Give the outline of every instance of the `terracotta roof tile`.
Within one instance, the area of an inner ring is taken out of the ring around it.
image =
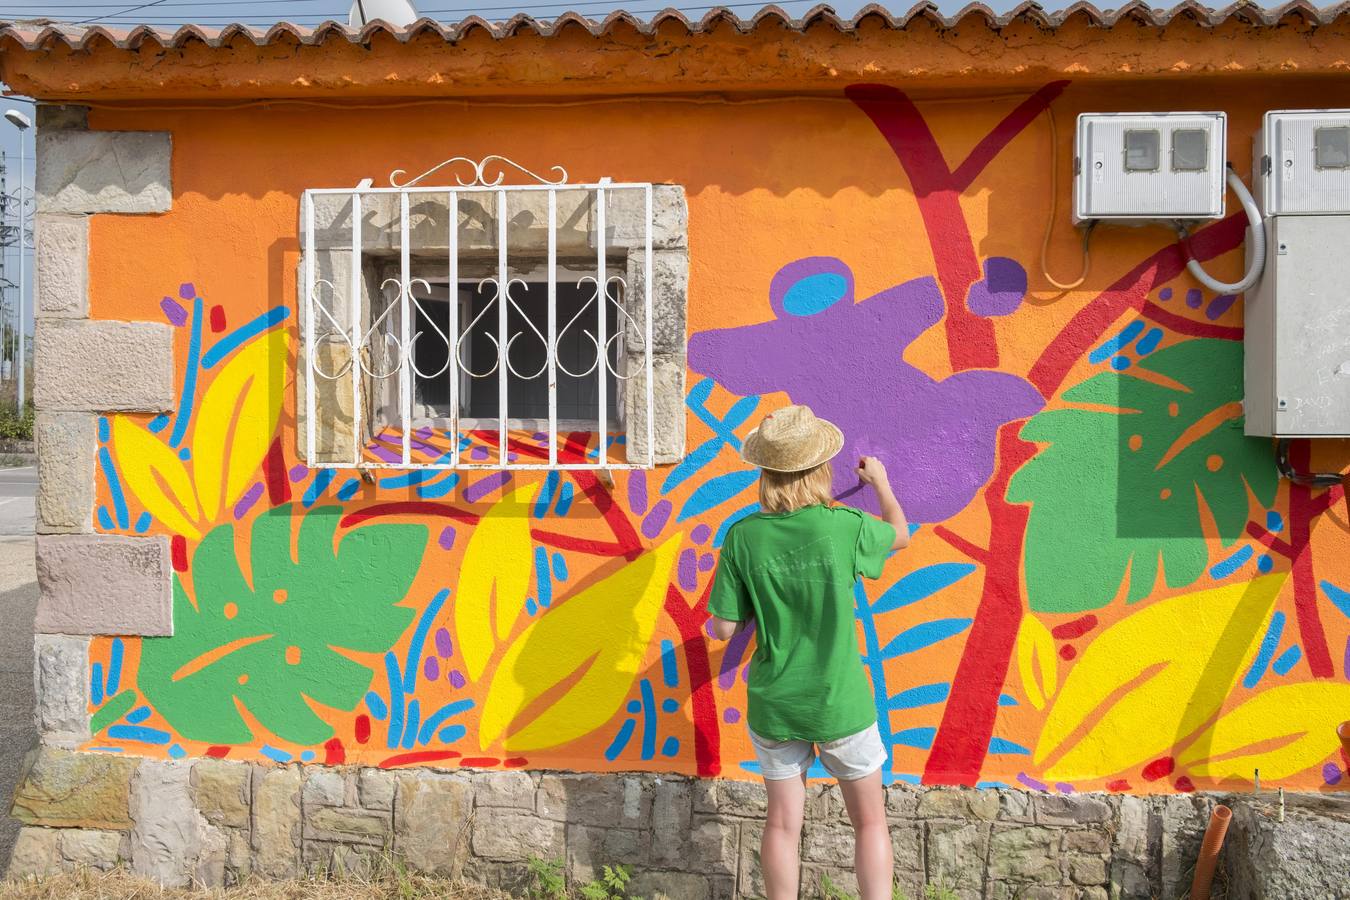
[[[879,22],[887,29],[902,31],[918,21],[943,29],[976,26],[995,31],[1020,22],[1051,32],[1079,16],[1095,27],[1110,28],[1122,23],[1159,28],[1181,17],[1211,28],[1233,20],[1254,27],[1272,27],[1293,18],[1314,25],[1330,24],[1346,15],[1350,1],[1322,9],[1305,0],[1298,0],[1270,9],[1242,2],[1221,9],[1189,0],[1165,10],[1136,0],[1106,11],[1082,0],[1051,14],[1036,2],[1025,2],[1001,15],[983,3],[971,3],[948,17],[933,3],[920,3],[898,15],[875,3],[866,5],[850,18],[840,18],[828,4],[817,5],[797,19],[775,4],[766,6],[744,19],[727,7],[714,8],[695,20],[670,7],[644,19],[621,9],[596,20],[571,11],[547,20],[521,13],[496,23],[474,15],[452,24],[424,18],[404,28],[376,20],[359,29],[332,20],[309,27],[282,22],[263,29],[241,24],[217,26],[184,25],[174,30],[142,25],[128,28],[70,24],[39,19],[0,23],[0,43],[13,42],[30,51],[64,47],[83,50],[102,43],[131,51],[148,43],[175,49],[196,42],[219,48],[241,37],[261,47],[287,38],[307,46],[342,40],[363,44],[384,33],[403,43],[432,34],[448,42],[458,41],[474,30],[481,30],[498,39],[533,33],[547,38],[569,27],[580,27],[599,38],[617,27],[632,28],[645,35],[673,26],[693,35],[726,23],[742,34],[771,26],[797,32],[822,25],[847,34],[869,20]]]

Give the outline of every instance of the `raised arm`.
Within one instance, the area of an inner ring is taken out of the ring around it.
[[[880,507],[881,519],[891,525],[896,531],[896,538],[891,550],[905,549],[909,544],[910,540],[908,523],[902,508],[891,487],[884,464],[875,457],[862,457],[857,470],[858,476],[862,482],[871,486],[877,495]]]

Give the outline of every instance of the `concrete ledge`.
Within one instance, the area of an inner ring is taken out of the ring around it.
[[[92,512],[94,504],[94,462],[97,445],[96,436],[96,415],[89,413],[43,413],[36,415],[34,434],[36,447],[39,485],[36,503],[38,533],[92,533]]]
[[[169,132],[114,132],[86,131],[68,127],[47,131],[39,130],[36,137],[36,191],[38,212],[85,214],[110,213],[130,214],[167,212],[172,206],[172,193],[170,176],[171,140]]]
[[[39,212],[36,216],[35,239],[35,317],[87,318],[88,314],[88,217]]]
[[[37,632],[79,635],[129,635],[168,636],[172,634],[171,566],[169,542],[166,537],[128,537],[109,535],[40,535],[37,540],[37,574],[40,593],[35,624]]]
[[[165,412],[173,410],[175,397],[173,345],[173,327],[161,323],[47,319],[36,325],[34,343],[34,404],[41,411],[130,411]]]
[[[58,634],[37,634],[34,639],[34,679],[36,700],[35,719],[40,738],[45,745],[73,747],[89,738],[90,675],[89,670],[89,637]]]

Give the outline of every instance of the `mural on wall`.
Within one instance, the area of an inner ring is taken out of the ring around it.
[[[856,586],[860,641],[890,756],[887,778],[920,783],[1008,784],[1043,790],[1181,791],[1248,784],[1257,768],[1267,783],[1337,791],[1350,785],[1333,728],[1350,706],[1350,574],[1327,563],[1350,557],[1342,493],[1279,483],[1270,444],[1241,435],[1241,319],[1232,297],[1207,297],[1184,281],[1184,258],[1174,245],[1138,262],[1075,312],[1025,365],[1001,364],[1000,342],[1031,305],[1023,261],[977,254],[959,195],[1064,89],[1055,83],[1028,97],[952,168],[920,112],[900,90],[858,85],[848,95],[890,145],[919,205],[936,271],[859,299],[849,261],[826,256],[786,260],[766,288],[763,322],[695,333],[689,341],[689,455],[676,467],[616,474],[612,486],[590,472],[502,472],[310,470],[296,460],[290,413],[293,321],[284,305],[242,323],[209,300],[209,285],[183,284],[161,307],[187,348],[176,414],[108,417],[100,422],[98,526],[108,532],[172,535],[175,636],[93,642],[91,748],[109,752],[398,766],[417,764],[667,771],[751,778],[743,716],[752,631],[721,645],[706,636],[704,604],[726,528],[755,509],[755,478],[736,454],[762,407],[805,401],[846,430],[845,457],[881,455],[914,523],[914,545],[889,561],[884,579]],[[1234,216],[1196,234],[1193,252],[1206,260],[1240,245],[1243,222]],[[414,452],[430,461],[458,441],[494,443],[495,435],[420,435]],[[844,464],[834,484],[843,501],[869,506]],[[517,434],[511,452],[546,459],[547,445]],[[562,460],[583,460],[591,436],[570,435]],[[946,364],[933,368],[913,347],[943,346]]]

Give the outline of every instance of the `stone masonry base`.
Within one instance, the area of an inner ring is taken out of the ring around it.
[[[603,863],[634,867],[633,895],[691,900],[763,895],[757,852],[765,810],[764,788],[755,783],[660,775],[270,766],[211,759],[171,762],[41,748],[16,794],[13,814],[24,823],[11,863],[10,878],[84,866],[106,869],[119,864],[169,885],[230,885],[250,874],[277,879],[318,871],[357,872],[390,853],[418,871],[475,881],[515,892],[527,885],[529,857],[562,860],[571,879],[589,881]],[[1241,883],[1234,898],[1343,897],[1334,872],[1350,872],[1350,801],[1291,798],[1291,819],[1313,815],[1297,835],[1276,833],[1271,810],[1248,799],[1206,795],[1134,796],[895,786],[886,793],[899,881],[908,898],[918,898],[927,883],[949,887],[962,900],[1057,898],[1175,898],[1185,893],[1209,811],[1222,799],[1238,808],[1225,863]],[[820,896],[823,876],[852,893],[852,833],[836,786],[811,786],[802,846],[802,894]],[[1312,872],[1301,874],[1297,894],[1264,886],[1271,870],[1301,850]]]

